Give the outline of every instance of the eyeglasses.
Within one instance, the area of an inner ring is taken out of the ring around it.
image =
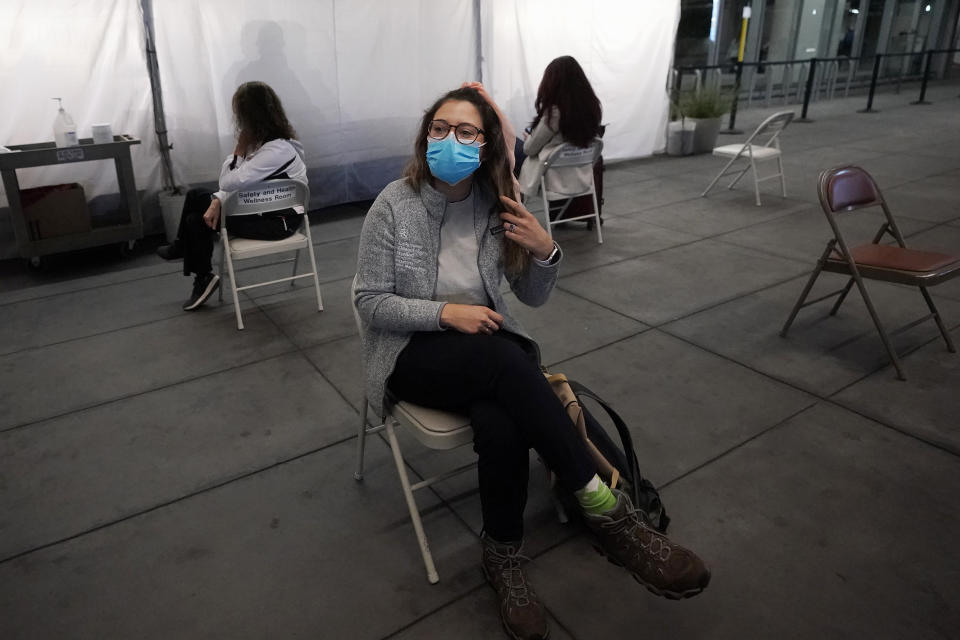
[[[471,144],[475,142],[479,136],[484,134],[484,131],[468,123],[461,123],[457,125],[453,125],[443,120],[432,120],[429,124],[427,133],[430,138],[437,140],[444,140],[453,128],[457,141],[463,144]]]

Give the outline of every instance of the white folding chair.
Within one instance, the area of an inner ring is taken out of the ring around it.
[[[363,467],[366,436],[382,431],[386,433],[425,567],[429,583],[436,584],[439,578],[422,524],[419,510],[413,492],[427,487],[473,469],[478,465],[475,461],[432,476],[411,484],[407,471],[406,464],[396,434],[396,427],[405,427],[425,447],[435,450],[451,450],[473,442],[473,431],[469,419],[465,416],[426,407],[388,397],[383,405],[385,413],[380,424],[373,426],[367,424],[369,407],[365,392],[362,399],[361,418],[358,431],[357,452],[357,466],[353,477],[358,481],[363,481]],[[351,289],[351,305],[358,330],[362,337],[362,325],[354,303],[357,280],[355,275]],[[558,519],[562,523],[567,523],[568,517],[556,495],[551,494]]]
[[[567,222],[592,218],[596,229],[598,243],[603,243],[599,208],[593,174],[593,166],[600,157],[604,142],[598,137],[587,147],[577,147],[567,143],[559,146],[543,160],[543,169],[540,180],[540,191],[543,203],[545,227],[552,238],[552,226]],[[546,186],[546,177],[550,171],[570,167],[589,167],[589,187],[583,190],[571,193],[548,192]],[[592,195],[594,212],[570,218],[563,218],[563,214],[576,196]],[[564,200],[564,204],[554,220],[550,220],[550,200]]]
[[[761,206],[759,187],[760,182],[771,179],[780,178],[782,194],[786,198],[786,190],[779,137],[781,132],[793,120],[794,112],[786,111],[773,114],[761,123],[745,142],[720,146],[713,149],[713,156],[730,157],[729,161],[711,182],[701,195],[705,196],[723,176],[737,174],[727,188],[732,189],[748,170],[752,170],[755,191],[756,205]],[[780,172],[759,178],[757,164],[776,159]],[[747,160],[748,164],[741,169],[727,170],[739,159]],[[757,141],[769,135],[763,143]]]
[[[223,204],[220,233],[222,243],[219,270],[222,283],[225,263],[227,267],[236,315],[238,330],[244,330],[238,292],[249,289],[289,281],[292,287],[296,279],[313,277],[319,311],[323,311],[323,306],[308,215],[309,199],[309,186],[296,180],[283,179],[263,182],[243,191],[231,193]],[[230,216],[251,215],[285,209],[299,205],[305,209],[302,227],[290,237],[280,240],[257,240],[237,237],[229,238],[228,223]],[[292,276],[237,287],[235,260],[248,259],[295,250],[295,257],[287,261],[293,262]],[[296,274],[300,252],[307,249],[312,269],[310,273]],[[220,287],[219,300],[223,301],[223,286]]]
[[[365,436],[385,430],[392,453],[426,570],[428,581],[432,584],[438,583],[439,579],[423,528],[419,510],[413,492],[477,467],[475,461],[412,484],[409,479],[404,458],[395,431],[396,427],[404,426],[424,446],[437,450],[448,450],[472,443],[473,432],[468,418],[455,414],[419,406],[405,401],[394,401],[389,398],[384,407],[386,413],[381,424],[374,426],[367,425],[368,401],[365,393],[362,400],[361,419],[358,432],[357,465],[354,478],[362,482]],[[361,321],[353,302],[357,281],[355,276],[351,292],[351,302],[358,331],[362,335]]]

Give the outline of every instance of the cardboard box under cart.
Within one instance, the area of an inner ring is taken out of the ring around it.
[[[21,206],[31,241],[73,234],[90,232],[92,227],[83,188],[77,183],[73,183],[24,189],[20,191]]]

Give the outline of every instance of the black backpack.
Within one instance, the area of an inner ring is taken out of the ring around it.
[[[623,420],[609,404],[588,388],[574,380],[566,380],[577,399],[583,412],[587,435],[595,447],[620,473],[618,487],[630,497],[635,507],[645,514],[648,523],[662,533],[666,532],[670,520],[655,486],[641,474],[631,435],[627,426]],[[619,445],[610,436],[604,427],[583,403],[583,399],[588,399],[600,406],[615,426],[620,439]]]

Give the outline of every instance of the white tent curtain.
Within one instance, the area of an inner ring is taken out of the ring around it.
[[[137,0],[3,0],[0,5],[0,85],[4,88],[0,104],[0,145],[12,145],[51,141],[58,104],[50,98],[61,97],[66,110],[77,124],[79,137],[91,137],[91,124],[111,122],[114,133],[128,133],[142,139],[142,144],[131,148],[138,187],[159,185],[161,180],[159,159],[153,133],[150,85],[146,70],[141,12]],[[88,198],[119,191],[111,161],[74,163],[68,167],[52,166],[17,171],[21,188],[65,182],[81,182]],[[0,214],[0,223],[11,236],[8,216]],[[6,196],[3,192],[1,205],[6,207]]]
[[[164,0],[153,3],[157,50],[175,177],[181,185],[216,181],[222,159],[232,150],[234,137],[229,100],[238,83],[263,79],[278,91],[305,146],[314,207],[370,198],[399,173],[410,152],[415,126],[424,109],[443,92],[480,77],[520,131],[532,119],[535,94],[545,65],[554,57],[568,53],[579,59],[604,105],[605,158],[611,160],[648,155],[663,146],[663,124],[667,115],[666,81],[679,15],[680,0],[407,0],[203,0]],[[5,90],[0,105],[0,145],[50,141],[57,106],[50,97],[61,97],[86,138],[93,123],[110,122],[115,133],[127,133],[143,140],[132,152],[138,187],[145,193],[146,213],[163,183],[152,112],[142,18],[138,0],[3,0],[0,4],[0,84]],[[18,171],[22,187],[80,181],[89,199],[117,192],[115,172],[102,161]],[[8,215],[0,208],[0,258],[15,255]],[[147,220],[147,229],[158,229],[158,220]]]
[[[234,137],[229,98],[238,85],[249,80],[264,80],[277,91],[306,150],[314,207],[374,197],[386,182],[396,178],[411,149],[412,135],[424,108],[441,94],[477,74],[473,2],[441,0],[289,0],[269,3],[231,0],[167,0],[154,3],[159,63],[174,162],[184,182],[216,180],[223,157],[233,149]]]
[[[603,2],[584,2],[580,0],[482,0],[483,78],[519,132],[532,121],[537,90],[544,70],[550,61],[562,55],[573,55],[582,66],[603,106],[603,121],[607,126],[604,142],[604,158],[610,160],[647,156],[664,147],[664,134],[669,104],[666,87],[680,15],[680,0],[607,0]]]

